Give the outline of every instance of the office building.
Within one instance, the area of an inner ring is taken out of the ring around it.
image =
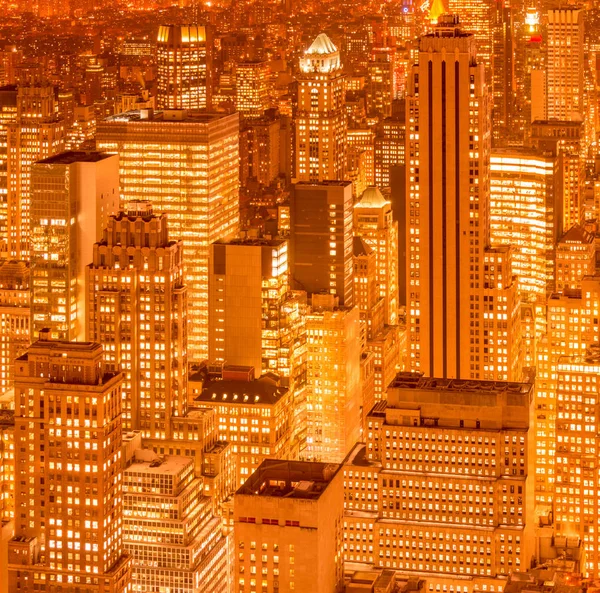
[[[259,376],[264,370],[278,372],[282,342],[281,327],[284,323],[283,305],[289,290],[288,243],[285,239],[234,239],[213,243],[210,247],[209,296],[209,361],[253,367]]]
[[[374,174],[375,172],[375,186],[383,190],[391,187],[391,179],[393,171],[399,167],[405,165],[405,143],[406,145],[405,135],[406,127],[403,115],[400,117],[392,117],[384,119],[382,123],[375,139]]]
[[[34,340],[41,329],[49,328],[53,338],[63,340],[83,340],[85,331],[85,266],[91,262],[94,242],[100,239],[111,215],[117,212],[119,203],[119,177],[117,156],[94,152],[65,152],[34,163],[31,168],[31,332]]]
[[[340,466],[332,463],[288,461],[270,459],[264,461],[234,496],[235,590],[240,593],[259,590],[306,591],[325,593],[341,590],[343,582],[342,533],[343,494]]]
[[[2,237],[7,257],[28,260],[30,255],[30,177],[32,163],[62,152],[65,146],[65,135],[64,122],[57,114],[53,87],[40,86],[18,87],[17,96],[17,111],[15,120],[6,124],[7,135],[6,218],[6,236]]]
[[[584,10],[571,7],[562,7],[548,10],[547,15],[547,60],[546,64],[547,74],[547,119],[582,121],[585,114],[584,105]]]
[[[136,449],[123,472],[123,534],[124,548],[131,556],[131,591],[145,591],[169,588],[184,593],[193,593],[199,590],[215,593],[228,593],[228,538],[222,534],[221,520],[213,514],[211,498],[203,494],[203,480],[194,475],[194,460],[188,457],[172,456],[161,457],[145,449]]]
[[[556,533],[560,536],[578,536],[582,541],[586,551],[585,567],[581,568],[585,576],[594,579],[598,578],[600,555],[600,535],[598,531],[599,495],[598,466],[597,462],[599,425],[598,412],[598,383],[600,375],[600,351],[597,345],[574,355],[561,357],[558,362],[557,373],[556,417],[556,437],[555,446],[556,464],[554,508]]]
[[[354,234],[360,237],[373,249],[376,256],[377,270],[377,280],[379,287],[379,294],[384,300],[384,308],[385,324],[394,325],[398,323],[398,223],[394,220],[390,201],[385,199],[379,190],[375,187],[368,187],[354,206]]]
[[[420,373],[399,373],[388,389],[387,401],[378,402],[367,417],[366,444],[358,444],[344,464],[344,557],[346,561],[361,561],[410,573],[433,573],[450,577],[494,577],[525,569],[532,558],[533,507],[528,496],[530,465],[529,420],[533,394],[533,384],[471,381],[423,377]]]
[[[0,396],[12,389],[14,378],[14,361],[25,352],[30,343],[30,273],[29,266],[23,261],[4,260],[0,265]]]
[[[110,217],[101,241],[94,245],[92,261],[87,267],[86,335],[89,340],[100,342],[104,346],[106,366],[112,370],[121,369],[124,375],[122,411],[124,428],[142,431],[142,436],[151,439],[167,439],[171,437],[172,418],[185,415],[187,407],[186,292],[183,275],[183,242],[171,240],[167,214],[155,215],[150,202],[129,202],[124,211]]]
[[[559,240],[556,245],[555,257],[556,291],[562,291],[566,289],[581,289],[581,282],[584,277],[593,275],[596,267],[596,247],[593,234],[587,231],[579,225],[575,225],[568,230]]]
[[[514,271],[517,276],[521,297],[524,301],[545,302],[546,291],[552,287],[554,278],[553,250],[558,237],[562,206],[557,186],[558,166],[556,158],[538,151],[517,148],[493,149],[491,156],[490,177],[490,238],[492,245],[513,245],[513,257]]]
[[[328,181],[320,183],[300,182],[295,185],[291,205],[291,229],[290,234],[292,253],[292,275],[295,288],[305,291],[309,294],[325,292],[338,296],[341,304],[350,308],[353,304],[352,256],[353,246],[353,211],[352,186],[350,182],[336,181]]]
[[[407,300],[407,322],[410,338],[410,366],[430,376],[479,379],[518,379],[519,371],[513,366],[515,342],[511,342],[510,336],[519,332],[507,326],[520,321],[519,304],[515,300],[516,280],[512,275],[508,252],[490,251],[489,207],[490,161],[490,105],[484,67],[477,59],[475,37],[461,30],[456,16],[442,15],[432,33],[420,38],[419,60],[410,73],[407,100],[406,190],[407,258],[406,282]],[[488,349],[494,340],[487,332],[488,319],[504,320],[498,330],[507,350],[500,364],[483,365],[489,357]],[[447,55],[454,56],[449,65]],[[498,294],[486,294],[492,289]]]
[[[584,209],[583,190],[585,179],[585,133],[584,124],[580,121],[549,120],[532,122],[530,143],[535,149],[551,154],[557,158],[557,191],[562,200],[560,206],[561,216],[556,223],[557,231],[559,237],[574,225],[582,223]]]
[[[236,99],[236,109],[244,118],[252,120],[261,118],[269,107],[269,91],[268,86],[270,71],[269,65],[267,61],[260,61],[243,61],[236,64],[235,71]]]
[[[191,361],[202,361],[208,357],[208,306],[209,246],[216,241],[232,237],[237,233],[239,214],[238,178],[239,154],[239,114],[222,115],[177,111],[165,111],[156,114],[142,110],[114,116],[98,123],[97,143],[98,149],[119,154],[122,203],[134,200],[149,200],[157,213],[168,213],[171,237],[183,240],[189,315],[188,342],[188,356]],[[188,175],[182,176],[180,171],[187,171]]]
[[[205,382],[201,394],[194,399],[195,405],[215,409],[218,424],[219,440],[231,443],[235,459],[236,477],[236,487],[241,486],[265,459],[292,459],[292,449],[294,402],[293,394],[273,372],[256,378],[254,367],[226,365],[223,369],[221,375],[213,380]]]
[[[295,165],[294,176],[297,181],[319,182],[327,180],[344,180],[346,126],[344,77],[338,49],[325,34],[321,33],[313,42],[300,59],[297,88],[297,107],[294,115],[295,125]]]
[[[537,362],[534,424],[536,443],[535,470],[535,504],[541,509],[552,510],[556,481],[556,443],[558,368],[559,359],[563,356],[582,356],[590,345],[598,343],[599,336],[597,320],[600,307],[600,277],[588,276],[581,279],[581,289],[563,289],[562,293],[555,293],[549,296],[547,304],[547,331],[537,346]]]
[[[9,590],[32,591],[40,589],[76,588],[117,593],[128,591],[130,575],[129,560],[123,549],[123,511],[122,502],[123,462],[121,448],[121,373],[105,371],[101,344],[96,343],[52,341],[48,332],[42,332],[39,339],[15,362],[15,471],[19,478],[15,490],[15,508],[19,509],[15,518],[15,535],[9,543]]]
[[[360,376],[361,370],[360,321],[358,309],[338,306],[337,299],[332,295],[312,295],[312,311],[306,316],[307,356],[306,424],[307,428],[306,450],[302,454],[307,458],[336,463],[340,463],[359,438],[360,428],[361,393]]]
[[[205,109],[211,107],[212,89],[212,39],[209,27],[196,24],[187,24],[183,25],[160,25],[158,32],[156,49],[157,79],[157,92],[156,101],[158,109]]]

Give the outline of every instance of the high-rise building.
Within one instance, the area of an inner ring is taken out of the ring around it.
[[[342,526],[343,500],[341,466],[331,463],[288,461],[270,459],[264,461],[234,496],[235,577],[234,590],[239,593],[262,590],[271,590],[325,593],[343,590]]]
[[[532,556],[533,507],[528,490],[530,479],[529,422],[534,386],[528,383],[483,382],[421,377],[421,373],[399,373],[388,389],[387,401],[378,402],[367,417],[366,444],[357,445],[344,464],[344,557],[346,561],[361,561],[408,572],[425,572],[468,577],[505,575],[528,566]]]
[[[375,252],[377,263],[377,280],[379,287],[379,294],[384,300],[384,306],[385,324],[394,325],[398,323],[398,223],[393,218],[392,209],[390,201],[385,199],[379,190],[375,187],[369,187],[362,195],[354,206],[354,235],[362,238]]]
[[[98,123],[97,144],[99,149],[119,154],[122,201],[149,200],[157,212],[168,213],[171,236],[183,240],[189,315],[188,342],[188,356],[191,361],[200,361],[208,357],[208,306],[209,246],[216,241],[232,237],[237,233],[239,214],[238,168],[239,150],[239,114],[219,115],[194,112],[168,111],[156,114],[142,110],[114,116]]]
[[[599,339],[598,313],[600,309],[600,278],[596,276],[588,276],[582,279],[580,289],[563,289],[562,293],[553,293],[547,300],[547,332],[537,346],[537,364],[534,425],[536,441],[535,472],[535,498],[537,506],[551,510],[554,497],[556,481],[556,444],[557,404],[557,388],[558,362],[561,356],[583,356],[588,346],[598,343]]]
[[[43,86],[18,87],[16,119],[6,124],[7,140],[6,236],[0,239],[6,246],[7,257],[19,259],[28,259],[30,255],[30,181],[31,166],[34,162],[62,152],[65,144],[65,134],[64,123],[57,114],[53,87]]]
[[[406,143],[405,136],[406,127],[405,123],[404,116],[385,118],[381,125],[375,140],[374,170],[375,178],[375,185],[382,190],[391,187],[391,179],[393,168],[405,165],[405,147]]]
[[[282,342],[281,328],[285,325],[283,306],[289,290],[288,241],[283,239],[233,239],[212,244],[210,248],[209,291],[209,361],[253,367],[258,375],[265,371],[279,372]]]
[[[547,115],[548,119],[582,121],[584,113],[584,13],[581,9],[570,7],[562,7],[548,10],[547,17],[548,22],[547,27]]]
[[[353,214],[352,183],[342,181],[327,181],[322,183],[301,182],[295,185],[291,205],[291,229],[292,275],[295,287],[310,294],[324,291],[339,297],[340,304],[349,307],[353,305],[353,281],[352,277],[353,261]]]
[[[190,457],[172,456],[159,457],[154,452],[139,448],[135,450],[123,473],[123,507],[124,511],[123,532],[124,548],[131,556],[131,591],[146,591],[167,588],[183,593],[193,593],[200,590],[210,593],[228,593],[228,538],[222,534],[222,521],[213,514],[211,498],[203,494],[203,480],[194,475],[194,462]]]
[[[581,289],[581,283],[583,278],[594,274],[596,267],[596,247],[593,234],[587,231],[579,225],[575,225],[568,230],[559,240],[556,245],[555,258],[555,284],[557,292],[566,289]]]
[[[443,14],[433,32],[420,38],[419,58],[410,75],[407,99],[406,191],[407,256],[406,285],[411,368],[422,370],[426,375],[453,378],[480,378],[517,380],[518,376],[513,375],[514,343],[507,337],[515,333],[511,328],[497,327],[508,351],[502,353],[503,365],[484,365],[496,336],[489,335],[488,318],[510,325],[519,321],[518,303],[514,298],[516,281],[513,277],[507,253],[489,252],[489,202],[491,125],[489,96],[483,65],[477,59],[475,38],[461,29],[455,16]],[[487,294],[492,289],[498,294]]]
[[[396,63],[396,47],[390,43],[386,43],[384,47],[379,46],[372,49],[367,71],[368,81],[366,88],[366,96],[368,108],[368,114],[377,117],[383,116],[387,117],[391,116],[392,102],[396,97],[395,95]]]
[[[346,126],[344,77],[338,49],[323,32],[316,38],[300,60],[300,68],[297,76],[298,82],[297,108],[295,114],[295,179],[299,181],[309,181],[340,180],[344,179]]]
[[[531,145],[538,150],[550,153],[558,159],[557,172],[557,194],[562,197],[560,207],[561,217],[556,222],[557,231],[560,235],[570,229],[573,225],[582,223],[584,209],[583,190],[585,179],[585,160],[586,156],[584,123],[580,121],[550,120],[546,121],[535,121],[531,126]]]
[[[153,439],[171,439],[173,418],[185,415],[187,409],[186,292],[183,275],[183,242],[171,239],[166,214],[154,215],[150,202],[129,202],[125,210],[109,218],[101,240],[93,246],[92,262],[87,266],[86,335],[88,339],[102,343],[105,350],[105,363],[110,370],[121,369],[124,374],[122,411],[124,428],[142,431],[143,437]]]
[[[0,263],[0,396],[13,387],[14,373],[14,360],[25,352],[30,343],[30,272],[29,267],[25,262],[6,260]]]
[[[337,299],[332,295],[312,295],[312,310],[306,317],[307,345],[307,393],[306,398],[307,420],[307,436],[304,457],[337,463],[341,462],[359,438],[361,420],[360,415],[362,395],[360,381],[361,366],[360,321],[358,308],[337,307]]]
[[[554,277],[553,254],[554,245],[558,237],[562,206],[557,186],[558,164],[555,157],[537,151],[519,148],[493,149],[491,156],[490,185],[490,238],[492,245],[514,245],[513,257],[514,271],[518,278],[519,288],[523,300],[545,302],[546,291],[552,287]]]
[[[268,85],[270,72],[269,63],[266,61],[244,61],[237,63],[235,68],[236,94],[236,109],[247,119],[256,119],[261,118],[269,107],[269,100]]]
[[[49,332],[41,332],[40,337],[15,364],[15,472],[20,478],[15,491],[16,506],[19,510],[15,519],[15,535],[9,544],[9,590],[30,592],[44,588],[76,588],[113,593],[124,593],[129,590],[130,573],[129,560],[123,549],[123,515],[122,500],[123,462],[121,448],[121,373],[105,371],[101,344],[89,342],[67,342],[50,340]]]
[[[597,579],[600,572],[600,534],[598,530],[598,515],[600,511],[600,500],[598,457],[600,422],[598,415],[600,368],[600,349],[597,345],[574,355],[561,357],[558,362],[557,376],[555,453],[556,457],[555,496],[554,500],[555,526],[557,535],[571,536],[575,534],[580,537],[586,550],[585,568],[582,572],[592,579]]]
[[[204,383],[203,392],[193,400],[196,405],[214,409],[219,420],[219,440],[232,443],[232,453],[236,460],[236,486],[241,486],[266,458],[291,459],[293,454],[292,450],[294,405],[292,392],[282,384],[278,376],[271,372],[255,379],[253,367],[234,366],[224,366],[220,376]]]
[[[94,152],[65,152],[34,163],[31,168],[31,215],[30,219],[31,239],[31,330],[33,339],[41,329],[49,328],[54,339],[67,340],[83,339],[85,330],[85,267],[92,259],[94,242],[100,239],[111,215],[118,211],[119,199],[119,173],[117,156]]]
[[[158,30],[157,45],[157,107],[164,109],[202,109],[211,107],[212,85],[212,39],[209,27],[196,24],[187,24],[183,25],[161,25]]]

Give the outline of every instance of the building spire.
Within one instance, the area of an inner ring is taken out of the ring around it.
[[[441,15],[447,13],[448,11],[445,5],[444,0],[433,0],[432,4],[430,8],[428,17],[429,21],[435,24],[438,20]]]

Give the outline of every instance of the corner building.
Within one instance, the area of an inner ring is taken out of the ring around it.
[[[345,560],[369,562],[381,567],[432,574],[494,577],[528,569],[532,554],[532,508],[528,508],[528,493],[532,485],[529,475],[528,433],[533,391],[532,384],[452,380],[421,377],[420,373],[399,373],[389,388],[387,401],[378,402],[367,418],[366,445],[358,444],[344,465],[345,501],[344,531]]]

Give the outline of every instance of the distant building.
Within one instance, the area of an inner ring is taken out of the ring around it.
[[[161,25],[158,30],[157,43],[157,107],[164,109],[202,109],[210,107],[212,91],[212,40],[209,27],[196,24],[187,24],[183,25]]]

